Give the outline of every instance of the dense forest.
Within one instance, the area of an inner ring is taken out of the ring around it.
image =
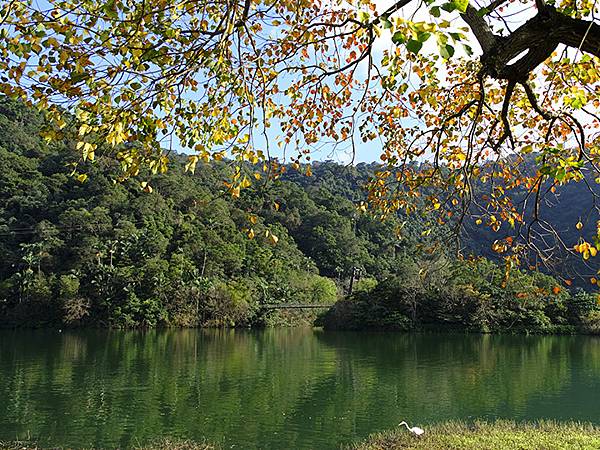
[[[311,177],[290,170],[285,176],[244,190],[238,199],[225,194],[223,182],[234,168],[226,161],[198,165],[194,174],[184,171],[185,157],[171,157],[171,171],[157,176],[144,175],[153,188],[143,188],[138,178],[116,183],[120,167],[108,156],[100,156],[85,168],[86,180],[74,178],[71,165],[76,156],[72,143],[48,144],[40,137],[42,116],[4,98],[0,102],[0,255],[0,324],[4,326],[92,326],[117,327],[192,326],[258,326],[312,323],[317,313],[270,309],[275,304],[332,305],[317,321],[327,327],[409,329],[433,326],[485,331],[519,331],[544,332],[600,329],[600,314],[595,295],[566,289],[565,285],[547,275],[514,269],[507,273],[503,267],[480,256],[456,259],[442,229],[423,237],[423,217],[393,218],[384,221],[358,210],[355,203],[366,196],[361,187],[372,175],[377,164],[361,164],[349,167],[329,162],[313,163]],[[472,250],[489,248],[483,236],[466,242]]]

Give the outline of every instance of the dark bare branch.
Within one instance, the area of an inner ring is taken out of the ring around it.
[[[477,9],[470,5],[467,8],[465,13],[461,15],[464,21],[468,24],[480,45],[484,54],[491,51],[496,46],[498,38],[493,32],[483,16],[480,15]]]

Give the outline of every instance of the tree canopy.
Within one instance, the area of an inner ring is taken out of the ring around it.
[[[146,166],[153,172],[166,171],[172,144],[193,150],[186,167],[192,171],[199,161],[228,157],[240,163],[226,186],[234,197],[251,184],[278,177],[285,168],[273,155],[276,144],[293,166],[310,174],[310,153],[320,145],[356,147],[358,141],[381,144],[384,167],[376,173],[364,204],[384,217],[398,211],[431,213],[438,222],[452,221],[460,228],[466,216],[506,234],[494,247],[512,263],[523,248],[535,249],[543,262],[562,251],[581,253],[585,259],[595,256],[600,246],[600,226],[591,242],[582,238],[575,247],[567,246],[539,210],[567,182],[584,182],[595,197],[594,184],[600,174],[600,81],[600,29],[597,3],[586,0],[530,1],[494,0],[487,4],[479,0],[301,1],[77,0],[4,0],[0,12],[0,91],[46,110],[54,125],[44,131],[49,141],[74,131],[82,162],[94,161],[98,153],[113,152],[121,162],[123,177],[135,176]],[[579,211],[572,219],[582,229],[589,211]],[[78,167],[73,172],[85,181],[85,168]]]

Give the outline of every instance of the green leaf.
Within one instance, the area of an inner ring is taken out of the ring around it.
[[[392,24],[387,17],[383,16],[384,17],[381,17],[380,21],[384,29],[388,29],[392,28]]]
[[[446,44],[448,45],[442,46],[440,48],[440,55],[445,59],[449,59],[454,55],[455,51],[454,47],[452,45]]]
[[[466,10],[469,4],[469,0],[452,0],[452,3],[455,5],[456,9],[462,13],[466,12]]]
[[[419,32],[417,35],[417,41],[423,43],[427,41],[431,35],[431,33],[427,32]]]
[[[441,9],[448,12],[452,12],[457,9],[455,4],[452,2],[448,3],[446,3],[441,6]]]
[[[406,48],[411,52],[417,54],[421,49],[423,45],[422,42],[416,41],[418,40],[410,39],[406,44]]]
[[[118,15],[115,3],[116,3],[115,0],[108,0],[104,5],[102,9],[109,18],[114,19],[118,18]]]
[[[430,9],[430,11],[431,15],[437,18],[441,16],[440,8],[439,6],[435,6]]]
[[[76,84],[87,79],[90,75],[86,73],[72,73],[70,77],[70,79],[71,83]]]
[[[399,31],[398,31],[394,33],[392,37],[392,42],[397,45],[402,44],[405,42],[406,42],[406,38],[403,32]]]

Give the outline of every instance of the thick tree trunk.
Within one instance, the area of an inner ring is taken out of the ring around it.
[[[559,12],[553,7],[538,1],[538,14],[506,37],[493,34],[488,24],[475,8],[469,6],[462,17],[472,30],[481,46],[483,54],[481,58],[484,74],[499,79],[506,79],[521,83],[527,80],[529,73],[546,60],[560,44],[579,49],[584,52],[600,57],[600,25],[595,22],[572,18]],[[522,53],[524,54],[514,62],[510,61]]]

